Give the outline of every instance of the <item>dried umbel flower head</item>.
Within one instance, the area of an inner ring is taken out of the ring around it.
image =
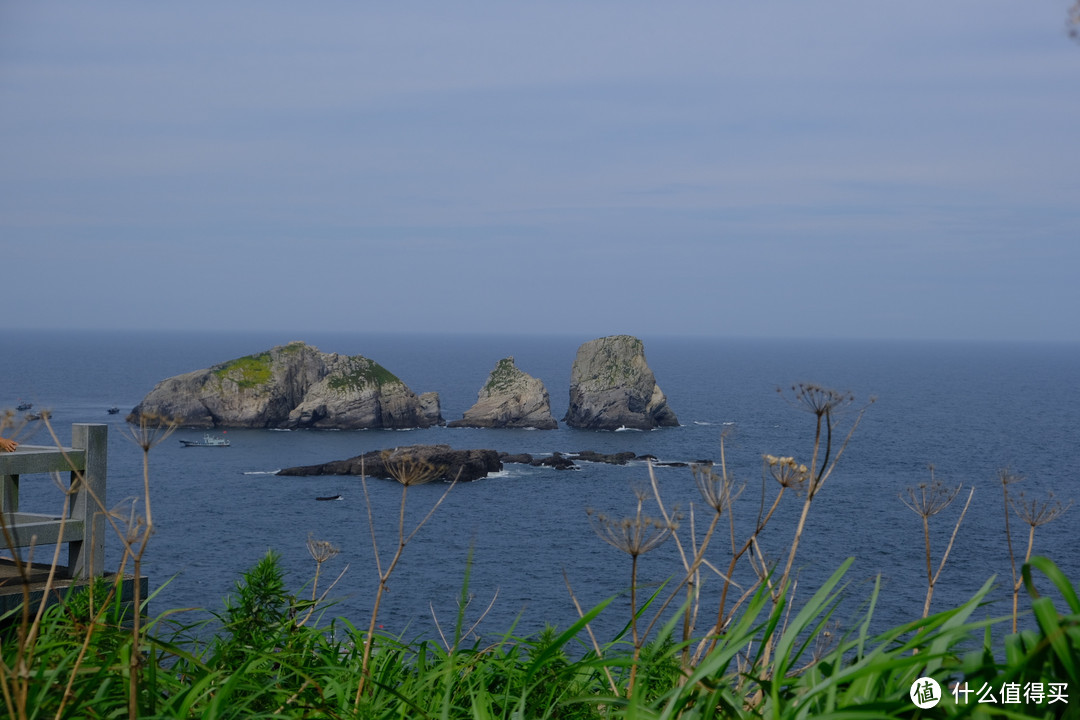
[[[1049,492],[1046,498],[1042,500],[1036,499],[1027,500],[1021,491],[1019,498],[1010,499],[1014,511],[1025,523],[1034,528],[1044,525],[1057,519],[1072,505],[1072,500],[1064,504],[1055,498],[1053,492]]]
[[[691,471],[696,485],[705,502],[718,513],[722,513],[724,509],[730,507],[736,493],[733,488],[734,482],[730,477],[723,473],[717,475],[712,464],[691,464]]]
[[[387,471],[395,481],[406,487],[411,487],[429,483],[439,478],[445,472],[445,468],[403,453],[399,454],[391,451],[384,451],[381,456]]]
[[[906,488],[904,493],[899,494],[901,501],[910,509],[917,514],[925,518],[931,517],[941,512],[953,502],[962,488],[962,483],[953,488],[945,486],[941,481],[933,479],[928,483],[921,483],[916,486]]]
[[[790,393],[789,402],[797,407],[804,409],[818,417],[829,416],[854,402],[854,395],[847,391],[839,391],[808,383],[798,383],[790,387]],[[777,392],[783,394],[783,390],[778,388]]]
[[[1009,467],[999,469],[998,476],[999,481],[1006,490],[1009,485],[1022,481],[1025,476],[1013,472]]]
[[[138,512],[139,499],[133,496],[129,496],[115,506],[106,513],[113,523],[123,542],[130,546],[142,538],[148,526],[146,518]]]
[[[145,453],[163,441],[177,429],[178,423],[171,418],[151,413],[139,414],[137,425],[128,426],[128,435]]]
[[[799,488],[809,479],[811,474],[807,466],[796,462],[793,457],[782,457],[767,454],[762,457],[767,471],[783,488]]]
[[[670,522],[642,515],[639,511],[635,517],[613,518],[595,512],[590,508],[586,510],[593,528],[601,539],[635,558],[658,547],[669,538],[678,526],[677,522]]]
[[[313,534],[309,533],[307,541],[307,549],[314,560],[320,565],[325,562],[331,559],[340,553],[341,550],[328,541],[322,540],[315,540]]]

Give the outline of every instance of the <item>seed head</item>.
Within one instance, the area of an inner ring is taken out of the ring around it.
[[[312,533],[309,533],[307,541],[307,549],[314,560],[320,565],[325,562],[331,559],[340,553],[340,549],[333,545],[329,541],[321,540],[315,540]]]
[[[795,406],[806,410],[820,418],[826,415],[830,415],[854,402],[854,395],[847,391],[837,391],[814,384],[804,383],[799,383],[791,386],[788,401]],[[778,388],[777,392],[783,394],[782,390]]]
[[[590,508],[586,510],[594,530],[601,539],[633,557],[637,557],[658,547],[667,540],[678,526],[677,522],[667,522],[663,520],[642,515],[640,509],[635,517],[613,518],[595,512]]]
[[[767,454],[762,457],[769,474],[784,488],[800,488],[810,477],[810,472],[806,465],[798,463],[791,457],[780,457]]]
[[[699,491],[706,503],[718,513],[722,513],[725,508],[730,507],[736,493],[733,489],[734,484],[731,478],[725,474],[717,474],[710,464],[692,464],[691,471]]]
[[[1033,528],[1044,525],[1060,517],[1072,504],[1071,500],[1064,504],[1055,498],[1053,492],[1049,492],[1047,498],[1043,500],[1035,499],[1026,500],[1022,491],[1018,499],[1010,499],[1015,513],[1027,524]]]
[[[429,483],[437,479],[445,472],[445,468],[403,453],[399,454],[395,451],[384,451],[381,455],[387,471],[394,480],[407,487],[411,487]]]
[[[939,513],[949,506],[957,496],[963,485],[959,484],[954,488],[946,487],[941,481],[934,479],[931,467],[932,480],[928,483],[921,483],[916,486],[908,487],[900,496],[901,501],[910,509],[917,514],[925,518],[931,517]]]
[[[171,418],[151,413],[139,414],[137,426],[129,426],[127,434],[145,453],[152,448],[163,441],[177,429],[178,423]]]
[[[1025,476],[1013,472],[1009,467],[999,469],[998,474],[999,480],[1004,487],[1022,481]]]

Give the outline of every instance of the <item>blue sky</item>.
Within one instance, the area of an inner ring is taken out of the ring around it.
[[[1064,32],[1068,3],[1039,0],[876,3],[826,2],[659,2],[148,3],[0,2],[0,269],[6,301],[0,327],[444,332],[989,339],[1080,341],[1080,92],[1080,46]]]

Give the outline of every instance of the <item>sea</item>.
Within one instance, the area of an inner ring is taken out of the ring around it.
[[[406,500],[405,536],[445,497],[407,544],[389,580],[377,621],[383,631],[409,639],[450,637],[459,618],[479,636],[530,635],[550,625],[565,629],[585,610],[612,598],[593,626],[600,640],[615,638],[629,621],[631,557],[598,537],[597,517],[632,517],[643,493],[645,514],[660,516],[651,485],[659,490],[665,511],[681,516],[677,537],[639,558],[639,599],[680,581],[683,553],[704,536],[714,512],[701,501],[689,463],[723,459],[741,491],[710,541],[708,564],[726,570],[733,538],[739,546],[779,486],[762,469],[766,453],[809,462],[814,440],[814,417],[790,401],[792,384],[811,383],[852,393],[855,399],[838,418],[833,456],[855,421],[860,421],[812,506],[796,559],[796,603],[812,594],[849,556],[854,558],[835,617],[838,624],[853,623],[880,582],[872,625],[881,629],[920,617],[927,586],[927,563],[921,519],[900,500],[907,490],[934,479],[961,489],[954,503],[930,520],[931,558],[935,572],[971,489],[975,492],[934,591],[934,611],[965,603],[990,579],[994,587],[979,617],[1008,616],[1012,569],[1000,472],[1005,469],[1024,478],[1009,489],[1018,501],[1067,505],[1080,496],[1080,345],[1005,342],[785,340],[643,336],[646,358],[681,425],[652,431],[510,430],[451,428],[348,431],[228,430],[229,448],[185,448],[178,440],[201,438],[203,430],[180,429],[149,451],[150,499],[155,530],[141,563],[154,594],[150,613],[184,609],[172,617],[215,620],[245,572],[272,550],[279,554],[289,590],[301,598],[322,597],[320,623],[340,618],[366,628],[379,578],[397,547],[400,485],[345,476],[291,477],[275,475],[282,468],[349,458],[368,451],[431,443],[515,453],[631,452],[657,458],[657,468],[638,460],[622,466],[581,462],[574,471],[507,463],[502,471],[477,482],[410,487]],[[362,355],[381,363],[416,392],[438,391],[445,420],[458,419],[469,408],[498,360],[513,355],[519,368],[545,382],[557,420],[567,411],[571,364],[586,336],[30,331],[0,331],[0,409],[32,402],[34,411],[47,409],[60,442],[68,443],[73,423],[106,423],[109,434],[107,505],[119,515],[143,514],[144,458],[124,417],[160,380],[300,339],[327,352]],[[1080,579],[1080,507],[1073,506],[1034,532],[1034,553],[1049,556],[1075,581]],[[766,562],[784,561],[804,498],[788,492],[759,539]],[[59,492],[48,476],[23,478],[21,507],[45,512],[61,503]],[[708,569],[700,586],[701,617],[715,615],[722,580]],[[1029,526],[1013,512],[1011,546],[1019,564],[1028,547]],[[308,541],[327,541],[340,551],[317,572]],[[47,427],[30,422],[16,436],[26,444],[52,444]],[[108,566],[119,564],[121,542],[114,536],[107,540]],[[746,567],[732,579],[744,588],[751,579]]]

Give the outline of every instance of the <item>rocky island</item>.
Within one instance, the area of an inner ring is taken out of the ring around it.
[[[558,470],[577,470],[578,466],[575,461],[624,465],[633,461],[650,462],[657,467],[687,467],[687,462],[659,462],[651,455],[636,456],[632,451],[607,454],[586,450],[567,454],[556,452],[540,456],[525,453],[511,454],[490,449],[476,449],[454,450],[447,444],[432,445],[415,445],[372,451],[347,459],[313,465],[284,468],[275,473],[280,476],[296,476],[345,475],[392,479],[394,467],[414,463],[438,468],[438,473],[431,479],[445,481],[458,480],[463,482],[476,480],[503,469],[504,463],[526,464],[536,467],[548,467]],[[712,464],[705,459],[699,463]]]
[[[551,414],[549,394],[542,381],[518,369],[512,356],[498,361],[478,395],[477,402],[465,412],[462,419],[449,422],[448,427],[555,429],[558,423]]]
[[[363,476],[389,479],[393,477],[394,467],[415,463],[436,468],[438,472],[431,480],[451,481],[456,479],[463,482],[476,480],[485,477],[490,473],[502,470],[502,464],[497,451],[485,449],[454,450],[448,445],[416,445],[373,451],[348,459],[315,465],[286,468],[278,471],[277,475],[288,476],[345,475]]]
[[[642,341],[636,337],[621,335],[597,339],[581,345],[572,367],[569,408],[564,420],[569,426],[582,429],[615,430],[622,428],[649,430],[657,427],[678,426],[678,422],[646,361]]]
[[[132,423],[149,414],[169,418],[185,427],[208,428],[320,428],[349,429],[430,427],[443,424],[438,394],[433,392],[417,395],[392,373],[374,361],[359,355],[349,356],[323,352],[302,342],[293,342],[283,346],[163,380],[135,407],[127,419]]]

